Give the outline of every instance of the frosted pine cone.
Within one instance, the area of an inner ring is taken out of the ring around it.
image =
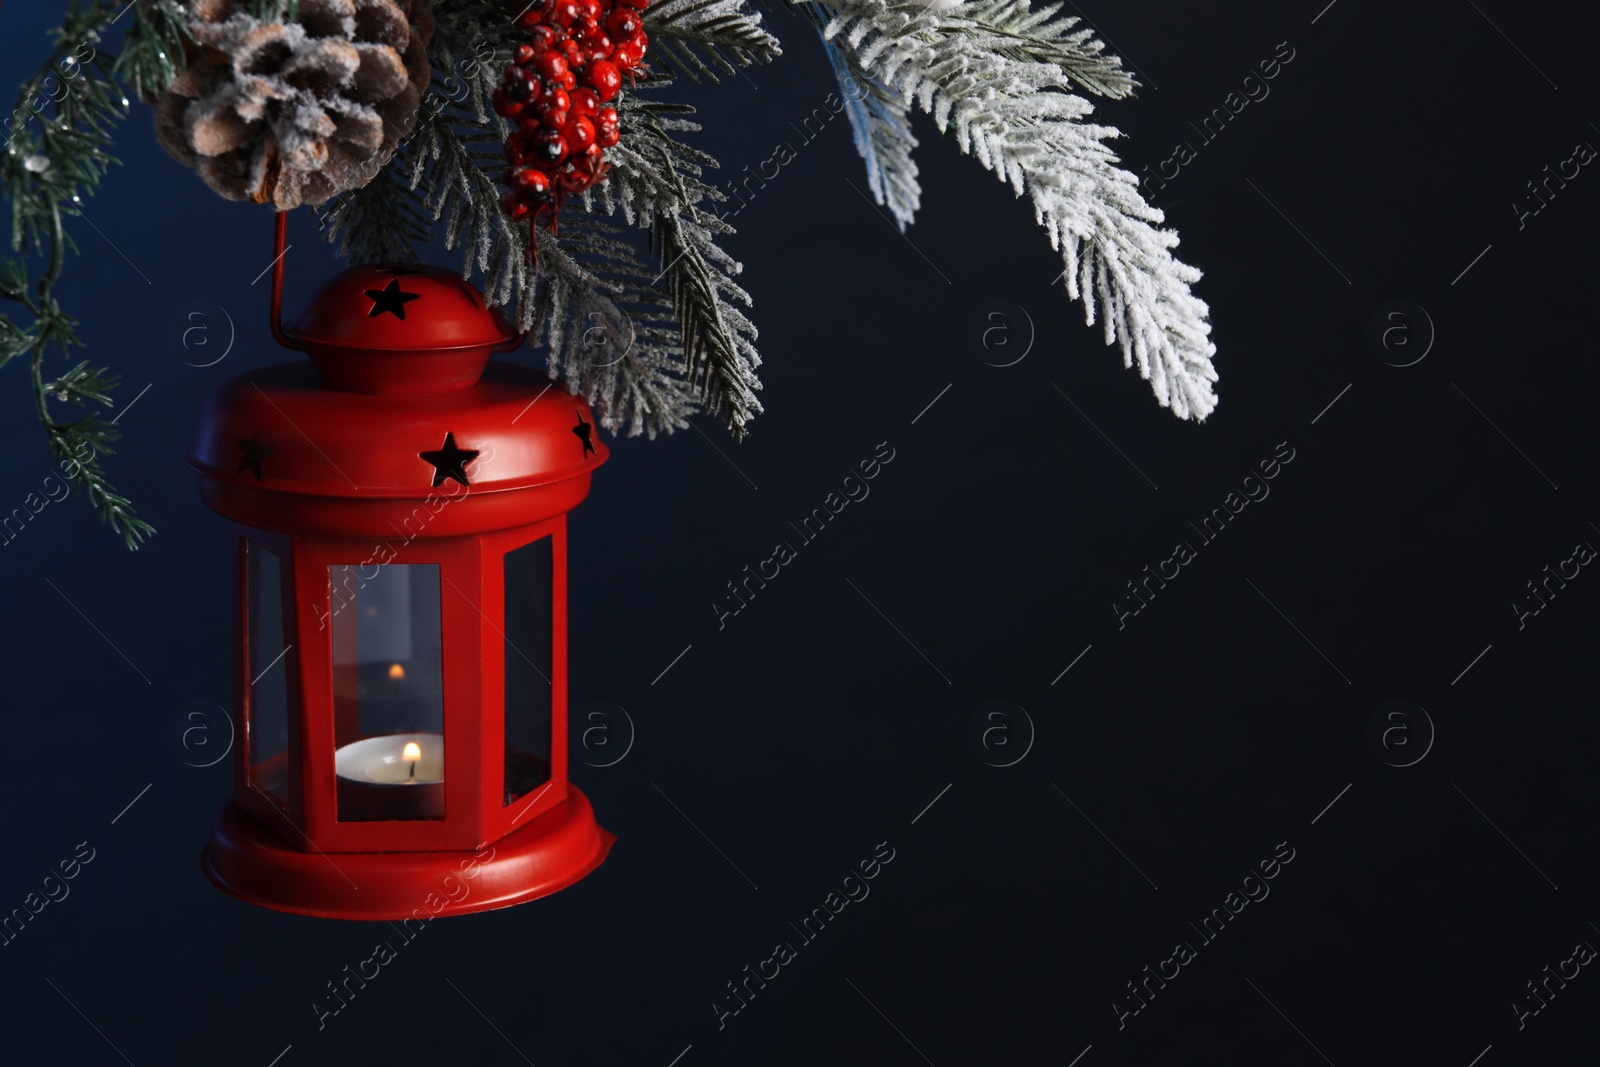
[[[299,0],[297,17],[287,22],[261,22],[251,15],[248,0],[192,0],[187,25],[195,43],[188,48],[186,69],[154,103],[157,138],[171,156],[196,170],[209,187],[228,199],[269,202],[280,211],[305,203],[320,205],[339,192],[367,185],[413,127],[431,74],[425,50],[434,28],[428,0]]]

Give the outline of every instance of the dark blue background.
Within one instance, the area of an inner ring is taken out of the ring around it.
[[[0,1032],[7,1062],[245,1064],[375,1061],[580,1064],[802,1064],[1122,1063],[1451,1064],[1546,1062],[1591,1051],[1600,979],[1584,971],[1520,1032],[1509,1002],[1597,930],[1595,622],[1600,583],[1587,569],[1520,631],[1510,602],[1597,530],[1592,257],[1600,180],[1585,171],[1520,232],[1510,203],[1581,140],[1600,145],[1590,45],[1570,7],[1548,4],[1312,4],[1192,4],[1085,10],[1145,74],[1139,98],[1098,107],[1135,171],[1191,141],[1199,155],[1158,193],[1213,313],[1221,405],[1203,426],[1165,412],[1052,281],[1061,269],[1027,207],[919,117],[924,206],[906,240],[871,206],[843,118],[806,146],[735,220],[761,338],[764,413],[740,446],[706,417],[672,438],[620,440],[572,523],[572,701],[614,700],[638,726],[633,751],[614,767],[572,769],[618,842],[605,865],[576,887],[525,907],[433,924],[320,1032],[311,1004],[392,931],[257,911],[210,888],[195,861],[229,785],[228,766],[187,767],[167,733],[188,701],[229,701],[228,528],[201,505],[183,456],[204,398],[226,377],[284,358],[265,333],[270,213],[219,200],[157,148],[141,111],[118,137],[121,165],[69,230],[81,248],[59,290],[97,361],[123,372],[124,438],[108,469],[159,533],[130,555],[78,499],[50,505],[0,552],[5,644],[0,911],[10,911],[85,840],[96,858],[0,955]],[[764,159],[834,87],[810,26],[779,12],[780,62],[681,96],[703,105],[703,145],[733,174]],[[1271,489],[1120,632],[1110,604],[1283,441],[1296,452]],[[1120,1031],[1111,1004],[1282,841],[1296,851],[1272,888]],[[885,440],[896,459],[780,577],[719,633],[712,603]],[[896,859],[721,1032],[712,1003],[884,841]],[[0,512],[19,505],[50,473],[19,365],[0,384]],[[1427,759],[1404,770],[1382,764],[1365,741],[1372,711],[1397,697],[1425,706],[1438,733]],[[1425,306],[1439,337],[1420,365],[1389,367],[1364,342],[1369,316],[1395,298]],[[991,699],[1021,704],[1038,732],[1027,758],[1004,770],[985,765],[968,742],[968,722]],[[966,333],[994,299],[1024,307],[1038,335],[1027,359],[1003,370],[981,362]],[[0,68],[13,85],[37,64],[60,5],[13,5],[0,16]],[[224,307],[239,328],[232,354],[211,369],[170,341],[171,324],[202,306]],[[1190,130],[1285,40],[1296,57],[1211,145]],[[307,214],[292,219],[287,306],[294,308],[338,265]]]

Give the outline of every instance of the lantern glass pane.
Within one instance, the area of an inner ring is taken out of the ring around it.
[[[552,737],[553,581],[552,539],[548,536],[509,552],[505,558],[505,744],[504,803],[510,804],[549,781]]]
[[[440,575],[438,564],[376,564],[330,566],[330,615],[339,821],[443,819],[444,815],[444,736]]]
[[[281,566],[278,556],[247,538],[244,542],[245,559],[248,666],[250,682],[245,717],[250,784],[278,804],[287,807],[287,768],[288,724],[295,687],[290,684],[291,659],[286,655]]]

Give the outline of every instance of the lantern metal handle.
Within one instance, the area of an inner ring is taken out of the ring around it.
[[[270,304],[270,327],[273,338],[280,346],[304,352],[306,346],[297,338],[286,330],[282,322],[282,299],[284,260],[287,249],[286,236],[287,212],[277,210],[275,221],[274,256],[272,274]]]

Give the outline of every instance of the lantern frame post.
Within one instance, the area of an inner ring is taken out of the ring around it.
[[[301,762],[296,758],[302,730],[302,673],[292,611],[294,600],[293,537],[236,523],[233,527],[235,580],[233,586],[235,708],[240,710],[241,729],[234,760],[235,802],[262,821],[282,828],[284,819],[295,832],[303,835],[305,823]],[[260,720],[253,692],[248,569],[248,555],[251,543],[277,558],[279,577],[277,592],[285,651],[279,664],[272,667],[287,672],[286,742],[284,752],[273,759],[282,759],[284,774],[282,800],[274,800],[257,786],[255,768],[261,764],[255,759]]]
[[[543,521],[482,536],[480,542],[485,556],[481,618],[487,647],[496,650],[484,659],[484,676],[499,679],[498,741],[491,735],[484,749],[485,769],[505,765],[506,717],[511,713],[504,688],[507,635],[490,620],[505,620],[505,561],[511,552],[547,537],[551,538],[551,670],[549,775],[546,782],[508,804],[503,802],[503,790],[495,787],[492,774],[484,773],[480,779],[488,839],[506,835],[526,820],[533,819],[565,801],[568,795],[568,617],[567,520],[564,512]]]

